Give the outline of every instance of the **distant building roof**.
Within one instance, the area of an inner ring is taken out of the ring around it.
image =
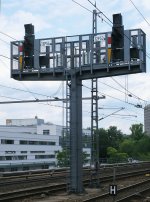
[[[44,124],[44,119],[39,119],[36,115],[35,118],[20,119],[6,119],[6,125],[9,126],[28,126],[39,125]]]

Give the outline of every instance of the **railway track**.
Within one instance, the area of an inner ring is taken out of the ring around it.
[[[11,179],[11,180],[4,181],[0,182],[0,188],[1,192],[14,191],[12,190],[19,189],[24,189],[32,187],[36,187],[40,185],[40,186],[44,186],[45,184],[52,185],[58,182],[59,183],[65,183],[67,178],[65,172],[65,175],[63,175],[59,173],[58,175],[50,176],[49,175],[43,176],[39,176],[35,178],[35,175],[34,178],[25,178],[15,179],[15,181]],[[133,172],[118,171],[116,177],[118,178],[116,179],[121,179],[126,178],[127,174],[128,176],[135,176],[139,175],[139,171],[141,175],[143,175],[147,173],[149,173],[149,169],[139,169],[141,170],[136,170]],[[101,182],[106,182],[108,179],[108,181],[113,178],[112,173],[114,172],[105,172],[102,174],[103,173],[99,173],[99,178]],[[89,184],[91,179],[89,179],[89,176],[91,176],[91,171],[90,173],[89,171],[84,174],[84,181],[88,183],[86,184]],[[95,177],[93,177],[93,182],[95,179]]]
[[[54,170],[40,171],[41,172],[35,171],[31,171],[19,173],[0,173],[0,187],[2,187],[4,185],[8,185],[12,183],[14,184],[21,183],[19,182],[23,183],[46,180],[50,180],[51,181],[59,179],[60,180],[65,178],[69,174],[69,170],[67,169],[62,169],[58,170]],[[137,171],[143,170],[150,167],[150,162],[146,162],[148,163],[134,164],[114,164],[111,166],[106,166],[100,167],[99,172],[99,174],[100,176],[104,174],[107,175],[114,172],[113,171],[114,167],[115,167],[117,173],[120,174],[126,172],[127,170],[134,171],[136,170]],[[85,169],[84,170],[84,176],[88,176],[92,171],[93,173],[92,169],[87,168]]]
[[[10,192],[0,193],[0,201],[6,202],[5,201],[9,202],[13,202],[15,200],[21,201],[21,199],[28,198],[36,198],[34,197],[40,198],[43,194],[46,196],[52,195],[55,194],[53,193],[58,194],[58,192],[66,191],[66,183],[56,183],[52,185],[33,187],[12,191]],[[117,181],[120,180],[124,180],[122,179],[128,178],[128,179],[134,176],[138,176],[138,179],[141,174],[143,177],[145,172],[146,174],[146,171],[137,171],[135,172],[133,174],[133,172],[116,175]],[[102,183],[111,183],[112,181],[112,174],[111,176],[107,176],[99,178],[102,186]],[[108,193],[103,194],[103,195],[90,198],[89,198],[84,201],[95,201],[99,200],[98,197],[108,197]],[[89,185],[90,181],[90,179],[86,179],[84,182],[86,186]],[[118,191],[119,193],[123,192],[123,189],[119,189]],[[150,188],[150,180],[147,181],[147,182],[149,185]],[[127,189],[130,190],[131,187]],[[145,182],[146,183],[146,179]]]
[[[50,169],[42,170],[36,170],[26,171],[8,172],[0,172],[0,180],[14,179],[29,178],[41,176],[41,175],[44,176],[50,175],[48,176],[60,175],[60,173],[62,173],[67,174],[69,169],[67,168],[58,168],[60,169],[56,169],[48,170]],[[106,170],[104,171],[107,172],[108,172],[114,168],[112,167],[116,167],[119,170],[134,169],[148,167],[150,166],[150,162],[143,162],[139,163],[126,163],[128,164],[118,163],[114,164],[102,165],[100,167],[100,171]],[[92,169],[87,167],[87,168],[82,169],[85,171],[89,171]]]
[[[116,202],[125,202],[130,201],[130,199],[134,197],[140,193],[142,194],[143,193],[147,191],[150,191],[150,179],[146,179],[148,180],[145,180],[141,182],[133,184],[129,186],[127,186],[123,188],[118,189],[117,194],[116,196],[110,196],[109,192],[108,192],[104,194],[99,195],[85,199],[84,198],[83,202],[93,202],[104,201],[108,201],[106,202],[112,201],[112,199]]]

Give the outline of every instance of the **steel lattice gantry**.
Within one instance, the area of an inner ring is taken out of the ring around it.
[[[15,41],[11,42],[11,77],[17,80],[36,81],[55,81],[66,80],[66,74],[67,76],[67,80],[70,81],[70,147],[71,152],[70,181],[70,191],[77,193],[83,192],[82,173],[82,80],[113,76],[117,75],[132,74],[146,71],[146,37],[144,32],[140,29],[136,29],[132,30],[124,30],[124,60],[112,61],[111,58],[111,32],[92,34],[81,35],[61,37],[41,39],[34,39],[34,59],[33,66],[29,68],[25,67],[23,58],[21,59],[24,53],[20,47],[23,45],[23,41]],[[132,47],[136,48],[136,52],[138,52],[135,57],[131,57],[130,51]],[[47,64],[40,63],[40,58],[46,58]],[[98,58],[94,58],[96,54]]]

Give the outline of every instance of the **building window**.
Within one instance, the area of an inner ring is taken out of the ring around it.
[[[0,156],[0,161],[2,161],[6,160],[5,157],[6,156]]]
[[[27,156],[0,156],[0,161],[11,160],[27,160]]]
[[[48,142],[50,146],[51,145],[56,145],[56,142]]]
[[[29,170],[29,167],[28,166],[24,166],[23,169],[23,171]]]
[[[35,155],[35,159],[48,159],[55,158],[55,155]]]
[[[24,140],[20,140],[20,144],[27,144],[28,142]]]
[[[14,140],[6,139],[1,139],[1,144],[14,144]]]
[[[16,151],[5,151],[5,154],[12,154],[16,153]]]
[[[27,153],[27,151],[21,151],[21,153]]]
[[[36,145],[37,141],[29,141],[29,145]]]
[[[18,156],[18,160],[27,160],[27,156]]]
[[[6,156],[5,159],[8,160],[12,160],[12,156]]]
[[[32,141],[20,140],[20,144],[23,145],[56,145],[56,142],[42,141]]]
[[[43,135],[49,135],[50,134],[50,130],[43,130]]]
[[[42,169],[48,169],[50,167],[47,165],[42,165]]]
[[[11,171],[18,171],[18,168],[17,167],[13,167],[12,166]]]
[[[0,172],[4,172],[5,171],[4,168],[0,168]]]

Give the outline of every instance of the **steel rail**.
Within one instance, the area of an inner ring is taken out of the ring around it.
[[[11,200],[24,198],[25,197],[32,197],[38,195],[38,196],[44,193],[46,195],[48,195],[55,192],[55,193],[59,191],[65,191],[66,189],[66,183],[61,183],[61,185],[59,181],[59,184],[54,183],[50,185],[44,186],[33,187],[21,189],[16,191],[11,191],[4,193],[0,194],[0,201],[8,201],[10,202]],[[142,175],[144,174],[139,171],[135,173],[132,173],[134,172],[123,174],[119,174],[119,176],[116,176],[118,180],[119,179],[124,179],[124,178],[136,176]],[[101,178],[101,183],[106,183],[104,182],[112,181],[112,175],[110,176],[106,176]],[[88,179],[87,178],[84,182],[85,185],[89,185],[90,180]],[[88,199],[87,201],[94,201],[94,196],[92,199]],[[105,194],[104,194],[100,196],[95,196],[98,197],[103,197],[107,195]],[[39,179],[38,180],[39,182]]]
[[[136,193],[137,193],[137,189],[139,189],[139,193],[141,190],[141,192],[146,190],[149,189],[150,189],[150,179],[137,183],[133,184],[129,186],[123,187],[125,188],[118,189],[117,193],[118,191],[118,193],[116,197],[115,196],[115,201],[118,202],[122,202],[120,201],[124,199],[125,201],[125,199],[124,194],[129,195],[127,194],[131,195],[130,192],[132,192],[132,195]],[[108,200],[112,198],[113,200],[113,196],[110,196],[109,192],[106,193],[92,197],[88,198],[89,199],[84,199],[83,202],[94,202],[104,200]],[[119,196],[122,195],[124,196]]]

